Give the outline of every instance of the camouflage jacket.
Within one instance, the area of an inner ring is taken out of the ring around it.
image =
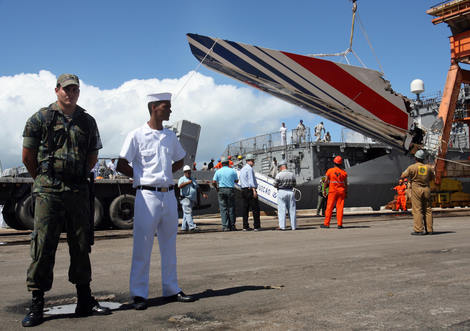
[[[87,156],[96,152],[103,147],[94,117],[86,113],[84,109],[78,106],[69,121],[62,112],[56,102],[47,107],[42,108],[27,120],[23,134],[23,147],[38,150],[38,173],[33,186],[33,192],[60,192],[79,189],[85,182],[87,174]],[[49,129],[46,124],[48,108],[56,113],[50,130],[53,135],[53,154],[49,154],[49,144],[48,133]],[[52,163],[52,172],[48,173],[49,163]]]

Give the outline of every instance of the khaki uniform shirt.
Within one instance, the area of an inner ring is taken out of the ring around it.
[[[435,175],[433,169],[428,165],[424,164],[420,162],[416,162],[416,163],[411,165],[402,173],[401,177],[407,177],[412,184],[413,185],[417,185],[425,187],[430,185],[431,180],[433,180]]]

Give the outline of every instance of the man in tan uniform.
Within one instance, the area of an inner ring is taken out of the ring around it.
[[[411,165],[402,173],[401,178],[408,178],[411,188],[411,197],[412,211],[414,222],[413,231],[410,235],[418,235],[433,234],[433,222],[431,204],[431,192],[430,183],[434,178],[434,171],[431,166],[424,164],[424,150],[418,150],[415,154],[416,163]],[[424,227],[424,219],[426,222],[426,227]]]

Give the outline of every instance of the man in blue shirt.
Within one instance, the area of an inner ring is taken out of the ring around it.
[[[254,166],[254,156],[251,154],[247,154],[246,158],[246,162],[245,166],[241,169],[240,174],[240,185],[242,189],[241,193],[242,199],[243,230],[246,231],[251,230],[249,226],[248,220],[249,210],[251,208],[253,215],[253,226],[255,231],[258,231],[260,228],[260,211],[258,197],[256,189],[257,189],[257,183],[255,175],[252,167]]]
[[[228,166],[230,161],[227,158],[223,157],[221,159],[222,167],[215,172],[213,179],[213,183],[218,193],[219,206],[222,222],[222,231],[236,231],[235,222],[236,222],[235,213],[235,191],[234,184],[239,181],[236,171]]]
[[[197,194],[199,187],[195,180],[191,176],[191,168],[189,165],[185,165],[183,169],[184,175],[180,178],[178,182],[178,186],[180,189],[181,203],[183,214],[183,218],[182,225],[181,229],[184,231],[188,230],[194,232],[199,230],[196,225],[193,221],[192,210],[197,201]],[[202,193],[203,198],[207,198],[206,194]]]

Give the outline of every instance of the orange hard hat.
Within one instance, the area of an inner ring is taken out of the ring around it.
[[[403,179],[405,182],[409,180],[406,178]]]
[[[341,155],[340,157],[339,155],[335,157],[333,161],[334,163],[339,165],[342,164],[343,161]]]
[[[231,156],[228,156],[228,160],[231,160]]]

